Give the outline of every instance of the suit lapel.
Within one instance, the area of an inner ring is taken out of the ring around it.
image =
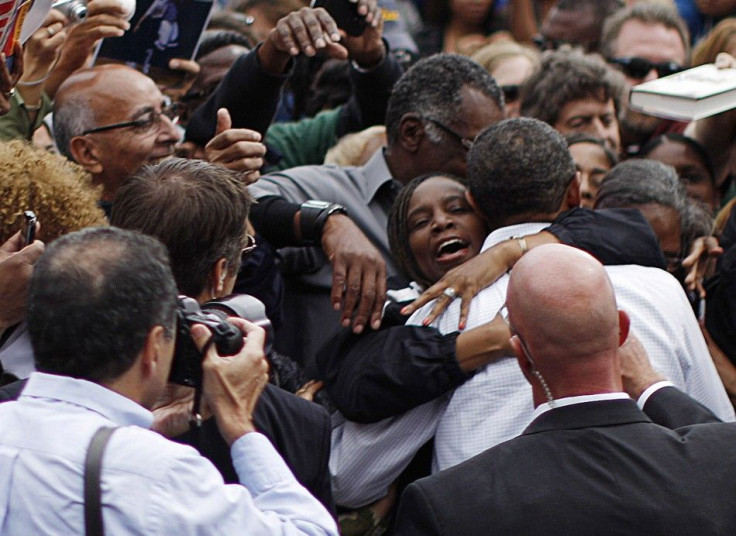
[[[590,427],[611,426],[640,422],[645,423],[651,421],[638,407],[633,400],[610,400],[575,404],[553,409],[541,415],[529,424],[522,435],[528,435],[553,430],[586,428]]]

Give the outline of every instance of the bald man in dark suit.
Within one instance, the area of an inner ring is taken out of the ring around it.
[[[675,536],[736,534],[736,425],[728,423],[701,424],[672,430],[654,423],[624,391],[622,380],[622,355],[626,352],[644,352],[634,341],[621,350],[630,330],[627,314],[617,310],[613,289],[601,265],[587,254],[564,245],[539,247],[525,255],[512,272],[507,299],[512,344],[520,366],[530,384],[536,409],[531,423],[520,436],[496,446],[459,465],[410,485],[402,496],[395,533],[402,535],[552,535],[593,534],[598,536],[642,534]],[[660,382],[643,391],[641,400],[670,425],[717,420],[673,388]],[[668,415],[667,405],[688,409],[688,416]]]

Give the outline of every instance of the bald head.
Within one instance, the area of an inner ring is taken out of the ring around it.
[[[613,289],[602,265],[588,254],[572,247],[556,244],[538,247],[526,254],[513,269],[507,295],[510,322],[524,342],[529,353],[533,356],[534,364],[557,389],[556,396],[569,396],[568,387],[575,391],[583,384],[603,385],[618,376],[616,350],[628,332],[628,323],[621,327]],[[529,359],[522,355],[522,369]]]
[[[148,84],[155,85],[150,78],[127,66],[114,64],[108,64],[78,71],[67,78],[59,87],[54,100],[54,133],[57,146],[61,154],[73,161],[76,160],[70,148],[72,138],[97,125],[108,110],[114,108],[118,99],[116,88],[127,87],[132,84]]]
[[[60,152],[83,167],[92,175],[93,183],[103,185],[101,197],[102,201],[111,201],[122,182],[144,164],[155,163],[170,156],[181,136],[172,118],[174,113],[164,96],[151,78],[129,67],[118,65],[105,65],[77,72],[64,82],[57,93],[54,112],[54,131]]]

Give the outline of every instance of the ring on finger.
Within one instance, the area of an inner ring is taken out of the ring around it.
[[[447,287],[443,292],[443,294],[449,298],[450,300],[454,300],[456,296],[456,290],[452,287]]]
[[[51,27],[50,26],[46,28],[47,32],[49,37],[52,37],[56,34],[55,30]]]

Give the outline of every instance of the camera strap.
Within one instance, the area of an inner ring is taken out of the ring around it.
[[[84,470],[84,499],[85,521],[85,536],[104,536],[104,527],[102,513],[100,478],[103,454],[111,436],[116,429],[115,427],[102,427],[96,431],[91,440],[86,454]]]

